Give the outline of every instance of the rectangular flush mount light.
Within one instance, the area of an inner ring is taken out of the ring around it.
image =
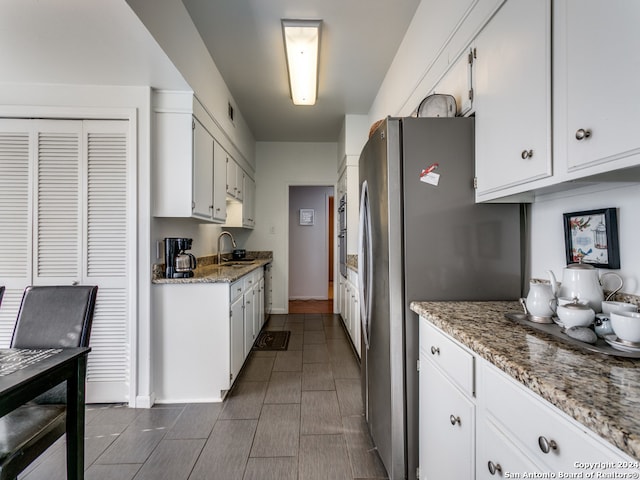
[[[289,78],[289,82],[292,100],[295,105],[314,105],[317,97],[318,63],[321,25],[322,20],[294,20],[282,19],[282,27]]]

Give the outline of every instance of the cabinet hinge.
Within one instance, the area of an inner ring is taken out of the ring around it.
[[[192,120],[192,129],[195,130],[195,120]]]
[[[479,188],[478,187],[477,177],[474,177],[473,182],[473,188],[475,189]]]
[[[472,65],[474,59],[473,50],[470,50],[468,54],[468,64]]]
[[[469,100],[473,101],[474,94],[474,90],[472,87],[468,92],[468,96]]]
[[[420,369],[421,363],[419,358],[417,361],[417,363],[416,367],[418,372],[420,372]]]
[[[229,311],[229,316],[230,318],[233,317],[232,310]]]
[[[233,375],[234,374],[230,373],[230,380],[233,380]]]

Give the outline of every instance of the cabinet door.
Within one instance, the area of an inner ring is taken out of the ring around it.
[[[214,142],[213,138],[200,123],[197,119],[194,119],[193,130],[193,161],[194,165],[193,184],[193,205],[192,216],[209,220],[212,218],[213,204],[214,146]]]
[[[242,202],[243,202],[243,218],[242,222],[244,227],[249,228],[254,228],[255,224],[255,181],[250,177],[246,175],[244,177],[244,194]]]
[[[255,287],[253,286],[244,292],[244,336],[245,340],[244,357],[248,356],[255,340],[256,334],[254,327],[255,310],[254,295]]]
[[[226,207],[226,178],[227,158],[226,153],[220,144],[214,140],[213,143],[213,207],[212,213],[213,219],[221,222],[225,221],[227,216]]]
[[[485,194],[550,176],[552,172],[551,153],[551,117],[550,1],[508,0],[480,33],[476,40],[477,57],[474,64],[476,128],[476,160],[477,194]]]
[[[235,380],[243,364],[245,358],[244,351],[244,327],[243,304],[243,297],[239,296],[231,305],[230,312],[230,356],[231,374],[230,379],[232,383]]]
[[[565,45],[566,51],[559,50],[555,67],[559,74],[556,95],[567,104],[560,107],[562,113],[566,115],[566,122],[559,134],[568,143],[566,152],[569,171],[615,160],[622,164],[629,156],[636,155],[635,164],[639,164],[640,146],[640,118],[635,97],[640,70],[638,55],[640,48],[640,3],[636,0],[617,0],[613,3],[602,0],[564,0],[558,2],[557,28],[555,32],[560,38],[559,46]],[[591,133],[588,137],[582,131]]]
[[[237,165],[233,159],[225,152],[226,160],[226,193],[234,198],[238,197],[237,196],[237,188],[238,190],[237,181]]]
[[[240,201],[242,201],[244,197],[244,190],[245,174],[243,170],[236,163],[236,198]]]
[[[474,405],[450,382],[445,377],[438,368],[421,353],[421,359],[419,377],[419,457],[421,477],[428,480],[451,479],[474,479],[474,452],[475,418]]]

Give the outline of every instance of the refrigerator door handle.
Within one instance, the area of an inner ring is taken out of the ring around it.
[[[358,282],[360,298],[360,313],[362,325],[363,339],[368,350],[370,343],[370,327],[373,281],[373,256],[372,247],[370,206],[367,181],[365,180],[362,185],[359,216],[358,245]]]

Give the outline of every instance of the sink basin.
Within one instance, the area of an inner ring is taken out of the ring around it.
[[[242,260],[238,261],[239,260],[235,260],[233,261],[227,261],[222,263],[221,266],[236,267],[243,267],[251,265],[257,262],[250,260],[246,261]]]

